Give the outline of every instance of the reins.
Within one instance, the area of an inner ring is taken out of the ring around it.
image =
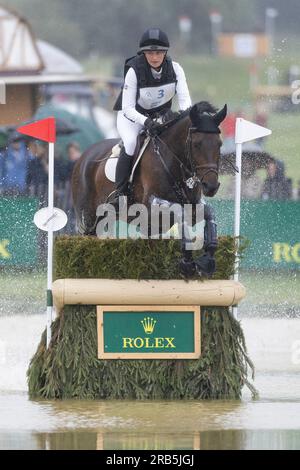
[[[180,160],[170,149],[165,142],[161,140],[158,136],[156,136],[151,138],[152,143],[154,152],[159,158],[164,169],[168,176],[173,189],[181,205],[183,205],[187,202],[190,202],[188,195],[187,195],[184,187],[179,183],[170,170],[164,160],[160,152],[160,148],[158,142],[163,143],[167,147],[168,151],[172,153],[175,158],[182,164]]]

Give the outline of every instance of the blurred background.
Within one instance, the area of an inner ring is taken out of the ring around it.
[[[290,273],[298,270],[300,261],[299,227],[300,171],[299,147],[300,87],[300,70],[299,33],[300,5],[297,0],[288,0],[283,4],[276,0],[156,0],[150,2],[134,0],[52,0],[50,5],[46,0],[0,0],[0,79],[6,83],[6,103],[0,105],[0,211],[1,217],[0,242],[0,266],[34,266],[44,260],[44,239],[31,223],[33,213],[47,202],[47,148],[42,142],[25,139],[14,130],[22,123],[52,115],[57,118],[58,140],[55,150],[55,204],[67,212],[70,218],[65,233],[75,233],[70,184],[71,173],[75,162],[87,147],[102,139],[116,136],[115,117],[112,107],[122,85],[124,60],[135,54],[143,31],[150,26],[157,26],[166,31],[171,43],[170,56],[184,67],[193,101],[207,100],[219,108],[228,103],[229,113],[222,126],[222,154],[234,161],[235,118],[239,116],[271,129],[272,136],[244,145],[242,197],[242,233],[252,242],[241,265],[247,269],[282,269]],[[212,202],[216,210],[220,233],[233,233],[234,174],[224,159],[221,166],[221,189]],[[11,233],[12,220],[16,231]],[[27,224],[24,232],[24,219]]]
[[[202,448],[300,448],[299,414],[300,380],[300,241],[299,237],[300,205],[300,1],[295,0],[94,0],[0,0],[0,398],[1,420],[0,448],[103,448],[105,436],[107,448],[200,448],[200,430]],[[239,314],[245,334],[248,351],[257,371],[255,384],[260,393],[261,400],[252,402],[245,395],[242,402],[220,402],[208,404],[175,403],[173,412],[169,403],[155,405],[119,403],[64,402],[42,403],[27,401],[26,371],[44,327],[46,303],[46,236],[32,222],[37,209],[47,205],[48,149],[43,142],[25,138],[15,131],[23,123],[50,116],[56,116],[58,138],[55,147],[55,205],[67,212],[70,221],[61,233],[76,234],[70,187],[70,180],[74,164],[86,148],[102,139],[117,136],[112,106],[122,84],[124,60],[135,55],[142,32],[152,26],[160,27],[170,36],[170,57],[183,66],[194,103],[205,99],[220,108],[227,102],[228,115],[222,126],[222,136],[221,187],[216,197],[207,201],[215,207],[219,234],[233,234],[234,208],[234,175],[228,160],[234,161],[235,117],[242,117],[272,130],[272,136],[243,145],[241,233],[250,243],[241,261],[240,280],[247,288],[247,297],[239,307]],[[103,436],[97,420],[94,416],[102,416]],[[174,412],[179,415],[178,425],[174,430]],[[95,429],[100,431],[95,437],[85,431]],[[213,438],[207,435],[217,429]],[[226,433],[222,442],[221,429]],[[133,432],[137,437],[130,441]]]

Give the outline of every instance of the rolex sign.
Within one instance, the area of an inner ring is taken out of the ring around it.
[[[123,358],[134,359],[138,358],[149,359],[156,358],[165,359],[200,358],[200,306],[97,306],[98,338],[98,358],[103,359],[116,359]]]

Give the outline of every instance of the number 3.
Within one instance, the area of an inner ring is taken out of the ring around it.
[[[163,98],[165,92],[162,88],[161,90],[158,90],[158,98]]]

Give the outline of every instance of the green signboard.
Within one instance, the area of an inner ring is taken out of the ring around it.
[[[16,265],[21,266],[33,266],[36,264],[38,251],[37,234],[37,229],[33,222],[34,213],[38,210],[38,200],[35,198],[19,198],[0,197],[0,266]]]
[[[196,358],[200,357],[200,307],[196,306],[97,306],[98,328],[98,357],[107,359],[132,358]]]
[[[300,203],[296,201],[265,201],[243,200],[241,204],[241,228],[240,233],[250,241],[250,245],[241,263],[241,267],[255,269],[255,268],[268,269],[272,268],[299,269],[300,265]],[[210,199],[206,201],[213,206],[215,210],[219,235],[233,234],[234,220],[234,201]]]

